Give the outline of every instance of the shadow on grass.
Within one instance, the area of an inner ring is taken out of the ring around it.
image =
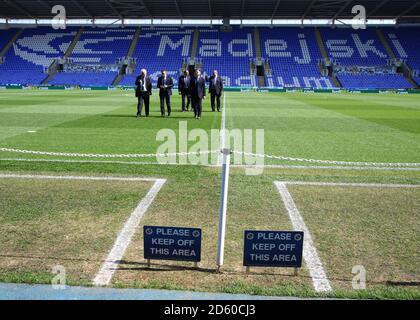
[[[162,264],[152,263],[149,268],[147,262],[129,261],[122,260],[116,262],[119,266],[114,270],[127,271],[145,271],[162,272],[185,271],[194,271],[212,274],[218,274],[216,269],[187,266]],[[28,255],[6,254],[0,254],[0,258],[28,259],[62,261],[97,262],[103,263],[104,259],[97,259],[78,257],[60,257],[46,256]],[[262,276],[279,276],[292,278],[297,276],[291,274],[285,274],[270,272],[266,272],[260,273],[251,271],[248,275],[243,271],[222,270],[221,274],[233,276],[251,276],[255,277]],[[366,284],[385,285],[391,287],[420,287],[420,281],[374,281],[370,281],[366,281]],[[347,279],[335,277],[329,277],[329,281],[335,281],[349,283],[353,280]],[[302,275],[300,274],[296,277],[312,280],[311,275]],[[127,268],[123,266],[127,264]]]
[[[163,117],[160,115],[150,115],[147,117],[143,115],[138,119],[140,120],[141,118],[141,120],[149,118],[158,119],[169,118],[169,119],[173,118],[174,119],[194,119],[194,115],[192,114],[188,116],[180,116],[172,114],[168,117],[168,116]],[[136,119],[138,117],[135,115],[113,115],[107,114],[109,115],[104,114],[106,115],[101,115],[101,117],[110,118],[132,118]]]
[[[25,259],[44,260],[68,261],[72,261],[93,262],[103,262],[103,259],[95,259],[79,257],[52,257],[46,256],[26,255],[16,255],[8,254],[10,255],[4,254],[0,254],[0,257],[3,258]]]
[[[164,265],[152,263],[149,268],[147,262],[135,262],[122,260],[118,262],[119,265],[118,270],[135,271],[155,271],[160,272],[183,271],[196,271],[206,273],[217,273],[217,269],[203,268],[199,268],[201,267],[196,268],[192,266],[169,265]],[[136,265],[139,267],[124,267],[121,265]]]

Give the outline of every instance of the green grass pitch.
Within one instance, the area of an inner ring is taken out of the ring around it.
[[[278,94],[228,93],[226,128],[231,129],[265,129],[265,152],[269,154],[307,158],[358,161],[389,162],[414,162],[419,160],[420,148],[420,103],[417,95],[339,94],[304,94],[300,93]],[[151,118],[134,121],[136,103],[131,92],[85,92],[77,91],[63,92],[23,91],[17,92],[3,91],[0,95],[0,138],[3,146],[50,151],[96,153],[155,153],[160,142],[156,142],[156,133],[160,128],[178,129],[180,121],[188,121],[188,129],[201,128],[208,130],[220,127],[220,113],[210,113],[209,100],[204,103],[204,113],[201,122],[193,119],[192,113],[174,112],[171,118],[161,119],[156,93],[152,97]],[[174,95],[172,100],[174,111],[180,111],[180,99]]]
[[[157,162],[155,158],[137,159],[95,159],[0,152],[0,173],[148,177],[168,179],[145,215],[110,285],[116,287],[161,288],[273,295],[320,296],[314,291],[309,273],[304,266],[297,277],[288,269],[256,269],[246,276],[242,264],[242,238],[244,229],[292,229],[290,221],[273,181],[311,181],[392,184],[420,184],[420,170],[405,170],[269,167],[261,175],[249,176],[242,167],[231,167],[224,273],[215,274],[215,263],[220,182],[220,168],[215,166],[139,164],[121,163],[137,161]],[[119,229],[151,184],[53,182],[33,180],[0,179],[0,282],[49,283],[52,277],[51,267],[59,263],[67,268],[69,285],[89,285],[111,247]],[[288,188],[310,231],[333,290],[328,296],[358,298],[393,298],[420,299],[419,274],[420,188],[406,189],[319,187],[298,185]],[[420,100],[417,95],[328,93],[284,93],[226,92],[226,128],[231,129],[265,129],[265,154],[302,158],[347,161],[420,163]],[[188,130],[201,128],[208,132],[221,127],[222,113],[212,113],[207,99],[201,121],[194,119],[192,113],[182,113],[178,96],[172,97],[173,111],[171,118],[160,118],[157,93],[152,96],[150,118],[135,119],[136,102],[132,91],[79,91],[1,90],[0,95],[0,147],[55,152],[110,154],[154,153],[162,142],[156,141],[157,131],[167,128],[178,130],[181,121],[187,121]],[[142,224],[154,224],[199,227],[203,229],[203,252],[199,271],[185,263],[161,261],[148,270],[142,255]],[[351,267],[362,264],[367,270],[367,290],[353,290]],[[266,164],[285,165],[310,165],[302,163],[266,159]]]

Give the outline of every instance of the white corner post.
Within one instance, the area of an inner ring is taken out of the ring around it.
[[[231,150],[226,148],[221,149],[222,157],[222,176],[221,191],[220,200],[219,215],[218,236],[217,259],[216,258],[217,267],[217,271],[220,272],[220,269],[223,264],[224,260],[224,244],[225,240],[226,218],[228,195],[229,178],[230,160]]]

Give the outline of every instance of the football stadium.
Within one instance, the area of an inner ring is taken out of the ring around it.
[[[0,4],[0,299],[80,299],[94,291],[101,294],[93,297],[108,299],[107,292],[135,292],[142,299],[271,299],[275,298],[420,299],[420,0],[76,0],[56,2],[51,0],[5,0]]]

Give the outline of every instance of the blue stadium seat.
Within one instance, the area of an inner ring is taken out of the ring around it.
[[[86,64],[116,64],[118,59],[126,56],[136,29],[109,29],[85,28],[80,39],[76,45],[72,53],[71,58],[75,63]],[[116,72],[60,72],[49,83],[53,85],[76,85],[107,86],[111,85],[117,74]]]
[[[7,45],[17,31],[17,29],[11,29],[7,30],[0,30],[0,51]]]
[[[272,76],[266,77],[266,82],[269,87],[301,87],[332,88],[333,86],[332,81],[327,77],[321,76],[318,66],[318,60],[322,58],[315,37],[314,28],[272,28],[260,28],[260,34],[261,48],[263,57],[269,59],[272,72]]]
[[[408,27],[399,29],[391,28],[383,28],[382,30],[397,57],[407,61],[408,65],[413,69],[420,70],[420,44],[417,40],[419,36],[420,28],[416,27]]]
[[[135,32],[135,29],[131,29],[125,28],[126,29],[116,28],[112,29],[85,28],[82,34],[71,55],[72,60],[79,63],[94,63],[111,64],[115,63],[118,59],[126,56]]]
[[[330,58],[337,60],[341,65],[355,65],[364,66],[385,65],[390,58],[375,32],[375,28],[368,28],[364,30],[355,30],[351,28],[320,28],[325,46]]]
[[[376,33],[374,28],[361,29],[357,30],[350,28],[320,28],[329,57],[335,60],[341,65],[346,66],[386,66],[388,61],[391,59]],[[413,87],[402,75],[396,74],[361,74],[341,73],[336,76],[345,88],[374,88],[378,89],[407,88]]]
[[[54,76],[54,77],[50,82],[51,85],[71,85],[78,86],[76,85],[89,86],[110,86],[116,76],[116,72],[60,72]]]
[[[393,89],[397,88],[400,89],[408,89],[412,87],[410,83],[400,74],[349,74],[339,74],[337,77],[341,83],[345,88],[354,89]]]
[[[260,28],[260,42],[263,58],[269,59],[273,74],[265,78],[268,87],[303,87],[330,88],[334,86],[330,78],[321,76],[317,63],[322,57],[317,44],[313,28],[278,27],[280,28]],[[0,84],[40,84],[48,75],[43,71],[50,66],[54,59],[62,57],[79,29],[73,26],[63,30],[54,30],[48,26],[24,30],[7,54],[5,63],[0,66]],[[231,32],[221,32],[219,28],[201,27],[199,31],[197,58],[201,59],[204,73],[211,74],[215,68],[224,77],[226,86],[256,86],[256,76],[250,76],[250,61],[256,57],[254,42],[254,29],[234,27]],[[137,59],[137,67],[134,74],[124,76],[120,84],[132,86],[141,68],[147,68],[155,86],[162,68],[167,69],[168,73],[173,76],[176,84],[183,59],[190,57],[194,32],[193,28],[171,27],[143,27],[141,31],[133,57]],[[329,56],[343,66],[384,66],[390,58],[376,34],[375,29],[355,30],[348,28],[320,28],[321,33]],[[116,65],[117,59],[125,57],[135,32],[135,28],[94,28],[86,27],[71,56],[72,61],[81,64],[91,64]],[[420,28],[383,28],[384,34],[399,58],[405,59],[413,70],[420,70],[419,45],[415,40]],[[337,74],[344,87],[353,88],[410,88],[411,84],[400,74],[353,74],[349,72]],[[59,72],[49,83],[55,85],[85,85],[106,86],[111,84],[117,73],[109,71],[93,72],[73,72]],[[12,37],[16,29],[0,30],[0,48],[4,46]]]
[[[6,54],[6,60],[4,64],[0,65],[0,84],[26,84],[39,85],[47,75],[43,72],[45,68],[49,67],[54,59],[62,57],[70,44],[78,29],[72,28],[68,28],[65,30],[55,30],[49,27],[42,27],[34,29],[25,29],[21,35],[14,44],[12,48]],[[8,30],[8,32],[13,33],[13,30]]]
[[[243,29],[236,28],[231,32],[221,32],[216,28],[200,28],[200,34],[198,44],[197,58],[201,58],[203,65],[203,72],[210,75],[216,68],[223,78],[226,86],[256,86],[256,81],[255,76],[250,77],[250,59],[255,56],[253,44],[253,30],[245,28]],[[194,30],[190,29],[171,27],[158,27],[153,28],[142,28],[138,44],[134,56],[137,60],[137,68],[135,74],[131,75],[126,75],[121,83],[123,85],[133,85],[136,77],[140,72],[141,68],[146,68],[148,71],[153,83],[156,84],[162,68],[166,68],[169,74],[173,76],[176,84],[182,64],[183,58],[190,57]]]
[[[175,84],[178,79],[179,71],[181,67],[183,58],[189,57],[192,43],[194,30],[174,27],[158,27],[152,28],[144,26],[141,30],[136,48],[132,58],[137,58],[137,67],[134,74],[125,76],[120,84],[123,85],[133,86],[135,81],[136,76],[140,74],[140,70],[143,68],[147,69],[154,85],[156,85],[158,77],[159,77],[163,68],[167,69],[167,73],[173,77]]]
[[[54,59],[62,57],[77,33],[78,28],[68,28],[64,30],[55,30],[49,27],[41,27],[34,29],[26,29],[19,38],[6,56],[6,62],[0,66],[0,84],[40,84],[48,75],[44,73],[44,69],[50,66]],[[126,57],[135,29],[110,29],[86,28],[85,29],[71,56],[72,60],[77,63],[106,64],[116,64],[117,58]],[[49,84],[92,85],[110,85],[115,77],[116,73],[105,72],[73,73],[60,72],[51,80]],[[13,30],[9,30],[5,33],[13,35]]]
[[[420,42],[415,40],[419,38],[420,28],[416,27],[406,27],[404,28],[383,28],[382,30],[396,56],[401,59],[406,61],[407,65],[413,70],[417,71],[420,75]],[[414,76],[414,80],[420,85],[420,76]]]
[[[250,76],[250,59],[255,58],[254,38],[253,29],[249,28],[233,28],[231,32],[223,32],[216,28],[201,28],[200,33],[198,47],[198,57],[202,59],[203,63],[203,69],[206,74],[211,75],[214,70],[218,70],[225,82],[225,86],[252,87],[256,87],[256,76]]]

